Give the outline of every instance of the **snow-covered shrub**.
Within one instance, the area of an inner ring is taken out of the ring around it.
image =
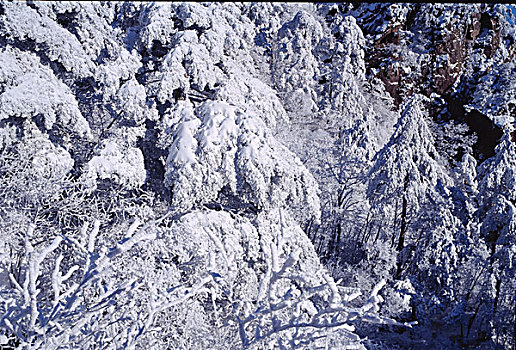
[[[166,164],[165,185],[172,187],[173,204],[185,210],[199,203],[208,204],[215,201],[222,195],[234,197],[236,209],[242,209],[250,205],[258,210],[282,207],[294,210],[302,220],[319,215],[318,189],[314,179],[298,159],[272,137],[267,127],[260,117],[246,113],[224,102],[207,101],[195,109],[185,101],[183,105],[171,114],[169,125],[174,125],[174,130],[169,133],[172,140]]]
[[[365,306],[353,308],[350,302],[360,294],[347,295],[344,288],[338,287],[319,262],[310,242],[300,229],[284,211],[276,210],[259,216],[257,228],[247,219],[221,211],[204,211],[191,212],[172,224],[170,229],[161,230],[160,237],[164,241],[149,248],[155,257],[159,251],[160,260],[150,260],[150,266],[158,267],[145,277],[154,281],[155,276],[170,275],[162,282],[178,279],[182,288],[209,277],[211,281],[202,292],[188,301],[188,309],[171,309],[160,314],[156,319],[157,332],[168,334],[169,338],[147,335],[145,343],[160,347],[168,341],[168,345],[190,344],[194,341],[203,348],[274,348],[304,346],[315,346],[329,342],[337,346],[359,346],[361,340],[353,333],[353,324],[360,321],[396,324],[391,320],[377,316],[378,305],[383,299],[376,294],[381,286],[376,287]],[[192,318],[195,313],[202,324],[181,325],[181,320]],[[134,264],[149,264],[145,252]],[[204,335],[202,340],[195,336],[194,329]],[[174,317],[172,313],[180,313],[180,317]],[[221,339],[223,333],[227,338]]]
[[[135,147],[127,147],[123,148],[120,141],[114,140],[106,140],[103,145],[98,154],[93,157],[86,165],[86,169],[83,175],[85,185],[91,188],[95,188],[97,179],[110,179],[115,183],[120,184],[127,188],[137,188],[144,184],[146,177],[146,173],[144,163],[144,159],[141,150]]]
[[[89,125],[79,110],[77,101],[68,87],[56,78],[50,69],[41,64],[37,56],[12,48],[7,48],[0,51],[0,59],[3,63],[0,69],[0,82],[2,86],[0,93],[0,120],[9,118],[19,117],[29,119],[42,116],[42,123],[45,129],[50,130],[56,124],[81,136],[90,136],[90,130]]]
[[[137,218],[128,228],[124,238],[109,250],[98,241],[100,222],[96,221],[90,230],[86,222],[80,233],[60,234],[42,247],[34,247],[33,234],[36,227],[31,223],[24,237],[24,257],[19,263],[19,273],[15,275],[4,263],[2,268],[10,278],[1,284],[0,323],[17,348],[36,349],[91,347],[93,342],[109,349],[138,348],[158,349],[167,344],[173,346],[189,343],[188,338],[198,341],[195,346],[207,347],[215,346],[254,348],[308,345],[326,342],[325,336],[341,345],[360,345],[360,338],[353,333],[353,323],[360,321],[376,323],[398,324],[392,320],[378,316],[378,305],[383,299],[377,294],[382,285],[376,286],[366,304],[360,307],[347,306],[358,294],[344,294],[321,266],[310,242],[288,216],[277,210],[261,218],[257,229],[246,219],[215,211],[193,212],[169,223],[169,228],[160,228],[159,223],[167,219],[167,215],[142,225]],[[204,339],[195,336],[195,331],[203,331]],[[195,316],[194,323],[181,323]],[[45,292],[46,287],[52,289],[51,295]]]
[[[9,283],[2,281],[1,289],[0,308],[1,312],[0,325],[14,337],[12,344],[24,349],[69,349],[92,346],[91,336],[95,345],[105,345],[112,349],[118,349],[123,347],[134,348],[133,344],[141,334],[135,329],[124,330],[125,325],[144,321],[127,315],[132,306],[128,300],[141,285],[137,279],[118,281],[106,279],[106,275],[116,257],[127,252],[141,241],[155,238],[155,234],[141,230],[136,232],[141,221],[135,220],[127,232],[127,237],[109,250],[95,241],[99,232],[100,222],[96,220],[91,231],[85,223],[78,239],[61,235],[56,236],[51,243],[39,248],[34,246],[33,236],[36,225],[30,224],[24,238],[24,258],[19,261],[18,274],[9,273]],[[64,250],[62,246],[68,246],[73,252]],[[9,267],[4,264],[1,269],[8,271]],[[53,291],[47,292],[47,288]]]
[[[22,41],[35,44],[35,50],[45,48],[45,54],[50,61],[58,62],[63,65],[66,71],[70,72],[79,77],[86,77],[93,73],[93,64],[79,41],[74,35],[46,16],[39,14],[37,10],[23,3],[9,3],[7,2],[2,4],[4,15],[9,18],[0,29],[0,35]]]

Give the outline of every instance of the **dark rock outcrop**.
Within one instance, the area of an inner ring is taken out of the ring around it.
[[[428,108],[433,118],[446,114],[445,118],[467,123],[478,136],[476,155],[486,157],[493,154],[499,136],[497,131],[490,135],[491,126],[477,127],[485,122],[488,117],[477,112],[466,115],[463,107],[470,103],[478,82],[482,77],[490,72],[492,66],[510,61],[516,50],[516,45],[513,37],[504,33],[501,23],[501,15],[500,8],[493,5],[470,4],[452,5],[413,4],[402,7],[398,4],[361,4],[337,9],[347,12],[341,15],[351,15],[355,17],[368,42],[366,62],[369,75],[378,77],[385,84],[385,89],[392,97],[396,106],[401,105],[405,99],[414,93],[422,93],[431,99]],[[436,98],[446,103],[436,103]]]

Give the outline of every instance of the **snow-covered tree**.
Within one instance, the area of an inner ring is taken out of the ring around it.
[[[311,14],[304,10],[300,10],[290,22],[284,24],[278,32],[278,38],[273,40],[272,55],[272,75],[274,80],[274,84],[280,93],[284,94],[283,98],[286,110],[295,114],[303,116],[310,115],[315,108],[317,99],[315,93],[315,78],[318,74],[318,65],[315,57],[312,51],[322,37],[322,29],[321,25]]]
[[[516,112],[516,80],[514,77],[516,70],[516,64],[511,61],[497,67],[494,67],[492,72],[482,77],[474,93],[472,101],[467,107],[470,109],[476,109],[487,116],[497,125],[501,127],[509,123],[514,123],[513,117]]]
[[[43,128],[49,131],[56,127],[62,129],[61,133],[66,137],[68,132],[73,132],[80,136],[90,136],[90,127],[78,108],[78,104],[70,89],[55,77],[50,68],[41,64],[37,56],[14,48],[6,48],[0,51],[0,58],[3,63],[0,72],[0,82],[2,86],[0,97],[0,120],[19,118],[23,118],[32,120]]]
[[[303,220],[319,216],[319,202],[317,185],[312,176],[295,156],[273,138],[262,119],[255,115],[245,113],[239,109],[226,103],[208,101],[195,109],[187,101],[169,116],[169,124],[174,125],[174,130],[169,133],[172,141],[166,163],[165,185],[171,187],[173,205],[186,210],[197,204],[210,204],[217,202],[228,208],[239,210],[248,208],[254,211],[266,210],[272,208],[288,208],[296,211],[296,216]]]
[[[424,100],[421,95],[415,95],[406,104],[391,139],[375,157],[375,162],[369,175],[368,188],[368,197],[373,211],[372,215],[374,223],[372,242],[376,242],[379,239],[385,242],[389,241],[391,246],[399,255],[406,246],[414,243],[417,224],[417,215],[423,204],[431,193],[436,191],[436,187],[445,185],[448,181],[448,177],[439,161],[439,156],[434,146],[433,138],[427,123],[422,104]],[[406,258],[399,256],[396,275],[401,275]]]
[[[516,220],[516,212],[515,208],[516,194],[515,180],[516,158],[515,148],[510,136],[511,128],[506,126],[504,134],[496,150],[497,154],[482,164],[479,171],[479,192],[478,196],[480,204],[478,215],[481,223],[480,232],[488,250],[488,257],[485,262],[486,266],[485,271],[487,275],[485,280],[483,300],[479,300],[482,306],[482,311],[478,316],[485,318],[493,343],[503,346],[514,346],[514,304],[515,300],[514,289],[515,274]]]

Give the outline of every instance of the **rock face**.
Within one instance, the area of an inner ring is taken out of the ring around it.
[[[441,95],[449,94],[454,83],[458,81],[465,72],[464,67],[467,60],[472,60],[472,54],[479,54],[488,59],[493,59],[497,51],[503,44],[501,40],[501,29],[497,15],[491,8],[484,8],[479,5],[441,6],[414,4],[403,8],[399,5],[377,5],[363,4],[348,12],[356,18],[369,42],[368,69],[378,75],[384,83],[388,91],[398,104],[415,90],[412,86],[419,86],[418,90],[428,96],[434,93]],[[508,38],[510,43],[507,49],[514,50],[512,40]],[[400,83],[402,78],[406,78],[404,84]],[[410,73],[419,70],[421,74]],[[421,67],[416,67],[419,62]]]
[[[363,31],[368,43],[367,47],[366,62],[369,76],[376,76],[384,83],[386,91],[392,96],[397,107],[413,93],[420,93],[429,97],[439,97],[448,102],[439,105],[432,103],[428,106],[432,117],[466,121],[474,131],[475,117],[467,118],[462,107],[472,101],[476,88],[475,83],[482,77],[490,74],[492,67],[511,61],[514,56],[516,45],[513,32],[503,25],[504,10],[500,6],[472,4],[451,5],[413,4],[408,5],[394,4],[361,4],[341,6],[328,13],[327,17],[337,16],[339,12],[354,16]],[[484,143],[480,152],[492,155],[494,150],[487,150]],[[489,117],[495,123],[490,128],[504,127]]]

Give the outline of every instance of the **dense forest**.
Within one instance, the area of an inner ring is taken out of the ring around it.
[[[516,350],[516,8],[507,4],[223,3],[0,1],[0,349],[501,349]]]

